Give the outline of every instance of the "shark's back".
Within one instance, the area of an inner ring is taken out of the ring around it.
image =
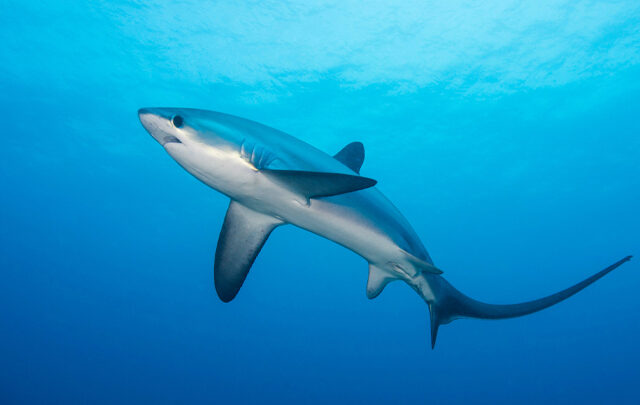
[[[243,134],[247,154],[257,159],[265,153],[272,157],[267,168],[274,169],[324,172],[329,173],[356,174],[353,170],[332,156],[293,136],[257,122],[231,115],[207,112],[215,115],[216,122],[221,122]],[[431,264],[431,259],[419,238],[409,223],[394,205],[377,189],[373,187],[368,189],[322,198],[322,204],[316,204],[328,215],[334,214],[368,226],[371,230],[387,236],[399,247],[409,253]]]

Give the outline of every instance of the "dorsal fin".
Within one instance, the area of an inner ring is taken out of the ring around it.
[[[214,280],[216,292],[223,302],[229,302],[235,297],[242,285],[253,263],[273,229],[283,222],[267,215],[252,210],[232,200],[227,211],[219,238],[215,254],[214,271]]]
[[[355,172],[359,174],[362,165],[364,160],[364,155],[365,153],[363,144],[360,142],[353,142],[347,145],[334,156],[334,158],[342,163],[349,168]]]

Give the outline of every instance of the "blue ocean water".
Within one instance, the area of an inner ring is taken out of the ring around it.
[[[367,263],[348,250],[291,226],[274,231],[235,301],[221,304],[213,288],[213,255],[228,200],[182,170],[142,128],[135,113],[142,106],[180,106],[223,111],[274,126],[332,154],[351,141],[363,141],[367,152],[362,174],[379,180],[379,187],[407,217],[450,283],[474,298],[497,303],[519,302],[558,291],[629,254],[640,254],[640,5],[637,1],[445,2],[272,1],[226,2],[184,1],[6,1],[0,15],[0,101],[3,128],[0,170],[0,403],[487,403],[640,403],[640,302],[640,267],[635,260],[558,306],[527,317],[502,321],[460,320],[441,328],[436,349],[430,349],[428,312],[425,303],[404,283],[393,283],[375,300],[366,300]]]

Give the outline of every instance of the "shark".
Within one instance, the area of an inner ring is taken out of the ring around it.
[[[478,301],[460,292],[444,278],[443,271],[436,266],[416,233],[402,214],[375,186],[378,181],[359,174],[366,154],[362,142],[352,142],[332,156],[286,133],[254,121],[223,113],[198,109],[162,108],[141,108],[138,113],[141,124],[175,161],[193,176],[230,199],[215,252],[213,271],[215,289],[222,302],[229,302],[236,297],[258,255],[273,230],[285,224],[291,224],[332,241],[358,254],[368,262],[368,277],[365,293],[370,300],[377,297],[389,283],[398,280],[405,281],[426,303],[430,314],[431,334],[431,348],[435,346],[439,327],[460,318],[501,319],[517,317],[533,313],[555,305],[580,291],[631,259],[627,256],[568,288],[539,299],[513,304],[494,304]]]

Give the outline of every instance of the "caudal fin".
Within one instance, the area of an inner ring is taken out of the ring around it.
[[[501,319],[517,317],[533,313],[554,305],[575,294],[626,262],[630,260],[632,256],[628,256],[586,279],[564,290],[540,299],[516,304],[504,305],[487,304],[473,299],[461,293],[450,284],[442,277],[424,273],[428,286],[431,290],[433,299],[428,298],[426,294],[422,294],[429,306],[431,325],[431,337],[432,349],[435,345],[438,329],[440,325],[449,323],[454,320],[462,317],[485,319]]]

